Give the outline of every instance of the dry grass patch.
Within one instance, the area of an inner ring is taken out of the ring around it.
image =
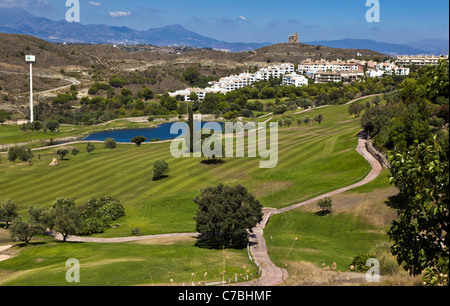
[[[387,206],[386,202],[389,198],[398,194],[397,188],[391,187],[390,188],[380,189],[367,193],[354,193],[350,191],[337,195],[331,197],[333,202],[332,204],[333,214],[353,214],[364,218],[367,222],[376,226],[388,226],[397,216],[396,210]],[[315,203],[312,203],[301,208],[301,210],[314,212],[319,210]]]

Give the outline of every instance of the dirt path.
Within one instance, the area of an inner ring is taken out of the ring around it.
[[[70,88],[71,85],[78,85],[82,83],[74,78],[64,77],[54,75],[50,75],[35,73],[33,73],[33,77],[39,77],[46,78],[63,80],[72,84],[62,86],[55,88],[39,92],[34,93],[34,95],[46,95],[55,91],[64,90],[62,89]],[[0,72],[5,74],[20,75],[29,75],[29,72],[18,72],[4,71],[0,71]]]
[[[314,203],[323,198],[333,196],[366,184],[376,179],[381,172],[382,168],[380,164],[366,149],[366,137],[365,133],[360,133],[356,150],[360,154],[369,162],[372,168],[368,175],[364,179],[359,182],[316,197],[309,200],[276,210],[266,210],[264,214],[264,219],[254,230],[254,234],[251,240],[252,243],[256,243],[256,247],[251,248],[251,252],[255,263],[262,263],[261,276],[258,281],[258,285],[263,286],[272,286],[280,284],[287,278],[287,271],[276,266],[273,263],[268,256],[263,231],[269,220],[272,215],[286,212],[308,204]]]
[[[371,169],[368,175],[362,180],[354,184],[341,188],[293,205],[279,209],[274,209],[266,208],[264,211],[263,221],[255,227],[249,239],[250,247],[250,252],[253,258],[253,262],[260,268],[260,278],[254,282],[247,282],[236,285],[243,286],[250,286],[254,285],[263,286],[274,286],[282,283],[288,278],[288,273],[286,270],[276,266],[271,260],[268,254],[266,244],[264,237],[264,230],[272,215],[282,213],[316,202],[321,199],[342,193],[349,190],[362,186],[372,181],[378,177],[381,172],[382,168],[380,164],[366,149],[367,136],[365,132],[361,132],[358,136],[358,144],[356,151],[364,157],[371,164]],[[197,237],[199,233],[175,233],[171,234],[110,238],[99,238],[70,236],[66,241],[73,242],[115,243],[154,239],[158,239],[170,237],[179,237],[184,236]],[[63,237],[58,233],[51,233],[52,236],[61,241]],[[349,102],[348,104],[356,101],[371,96],[367,96]]]
[[[376,179],[381,172],[382,168],[380,164],[366,149],[366,134],[362,131],[358,137],[358,144],[356,151],[364,157],[370,164],[372,168],[368,175],[362,180],[356,183],[313,198],[278,210],[269,208],[264,210],[264,214],[263,221],[255,227],[249,239],[250,247],[250,252],[253,258],[254,263],[260,268],[260,278],[255,282],[249,282],[237,284],[241,286],[249,286],[253,285],[264,286],[273,286],[281,284],[287,279],[288,275],[286,270],[276,266],[271,260],[268,254],[266,244],[264,237],[264,229],[272,215],[286,212],[297,208],[306,205],[313,203],[323,198],[333,196],[366,184]],[[86,242],[109,243],[116,243],[143,240],[185,236],[196,237],[199,233],[175,233],[169,234],[132,237],[106,238],[98,238],[70,236],[66,241],[73,242]],[[56,232],[51,235],[57,239],[62,240],[62,236]]]

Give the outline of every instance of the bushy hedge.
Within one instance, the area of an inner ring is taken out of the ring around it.
[[[83,231],[79,234],[87,235],[104,232],[105,229],[110,227],[111,223],[121,217],[125,216],[125,210],[122,204],[117,200],[113,199],[110,197],[105,197],[103,198],[90,200],[80,207],[81,212],[81,216],[84,221]]]

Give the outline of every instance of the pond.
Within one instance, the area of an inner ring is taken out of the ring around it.
[[[94,133],[84,138],[83,140],[99,141],[103,141],[107,138],[113,138],[117,142],[131,142],[131,139],[136,136],[145,136],[147,139],[147,141],[164,140],[169,140],[177,137],[181,135],[181,131],[177,134],[171,134],[170,130],[173,123],[164,123],[153,128],[131,129],[126,129],[106,131]],[[202,129],[206,122],[202,122]],[[219,124],[224,125],[220,121]],[[197,127],[196,130],[200,130]]]

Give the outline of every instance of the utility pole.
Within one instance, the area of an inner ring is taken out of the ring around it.
[[[26,55],[26,62],[29,62],[30,64],[30,122],[33,123],[34,119],[34,115],[33,95],[33,91],[32,72],[32,63],[35,62],[35,56],[33,55]]]

